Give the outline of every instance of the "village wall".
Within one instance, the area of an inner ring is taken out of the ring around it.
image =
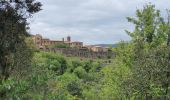
[[[99,52],[95,52],[88,49],[80,48],[42,48],[39,50],[43,51],[56,53],[60,53],[66,55],[67,56],[71,56],[69,57],[73,56],[77,57],[90,58],[102,58],[100,59],[109,58],[114,58],[115,57],[115,53],[110,51],[111,52],[107,51],[109,52],[102,52],[104,51]]]

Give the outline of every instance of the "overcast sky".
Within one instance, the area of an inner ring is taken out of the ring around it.
[[[63,36],[64,37],[70,35],[74,41],[82,41],[86,44],[111,44],[121,41],[119,40],[123,40],[127,41],[131,38],[125,33],[125,29],[129,30],[133,30],[133,25],[127,22],[126,17],[129,16],[135,16],[135,12],[137,8],[142,8],[146,3],[151,2],[151,3],[156,5],[156,8],[161,10],[164,16],[166,12],[165,9],[170,9],[170,0],[36,0],[42,2],[43,5],[42,10],[31,19],[31,25],[30,23],[31,30],[31,34],[40,34],[44,37],[49,38],[55,40],[61,40]]]

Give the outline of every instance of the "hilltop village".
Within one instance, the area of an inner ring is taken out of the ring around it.
[[[37,35],[32,35],[33,42],[36,46],[39,49],[43,51],[50,52],[60,53],[65,55],[68,56],[73,56],[89,58],[112,58],[114,57],[114,53],[110,50],[109,49],[108,47],[94,46],[88,45],[84,46],[83,43],[84,42],[76,41],[72,41],[70,36],[67,36],[65,40],[65,38],[63,38],[60,40],[52,40],[45,38],[44,38],[39,34],[35,34]]]

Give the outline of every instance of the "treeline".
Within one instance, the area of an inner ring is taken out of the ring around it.
[[[19,0],[1,0],[0,3],[0,24],[0,93],[0,100],[71,100],[170,100],[170,11],[167,9],[167,18],[161,16],[160,11],[156,9],[154,5],[150,4],[145,5],[142,10],[137,10],[135,18],[127,17],[128,21],[134,24],[135,28],[133,32],[126,31],[128,35],[133,39],[128,42],[121,42],[118,47],[113,49],[116,55],[112,65],[103,65],[100,61],[86,60],[67,58],[58,54],[48,53],[37,51],[29,38],[27,18],[31,17],[35,13],[41,10],[41,3],[30,0],[21,1]]]

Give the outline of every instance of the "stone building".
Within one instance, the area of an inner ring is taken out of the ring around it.
[[[73,47],[82,48],[83,46],[83,42],[75,41],[71,43],[71,47]]]
[[[103,50],[104,49],[100,46],[93,46],[91,49],[92,51],[97,52],[102,52]]]
[[[84,47],[83,46],[83,42],[75,41],[71,41],[71,37],[69,35],[66,40],[66,42],[63,37],[62,40],[52,40],[45,38],[44,38],[39,34],[35,34],[37,35],[33,35],[32,38],[35,45],[40,48],[47,46],[55,45],[60,44],[66,44],[71,47],[78,48]]]
[[[37,34],[32,36],[33,40],[33,41],[38,48],[43,51],[50,52],[59,53],[63,54],[67,56],[74,56],[86,58],[112,58],[116,55],[113,52],[108,50],[108,48],[106,48],[99,46],[83,46],[83,42],[75,41],[71,41],[71,37],[69,36],[68,36],[65,41],[63,37],[61,41],[60,40],[56,41],[58,40],[52,40],[44,38],[41,35]],[[56,45],[59,44],[66,44],[71,48],[53,48],[49,46],[53,45]]]
[[[109,48],[107,47],[95,46],[85,46],[85,47],[94,52],[107,52]]]
[[[32,35],[33,43],[38,47],[42,46],[42,36],[38,34],[34,35]]]

